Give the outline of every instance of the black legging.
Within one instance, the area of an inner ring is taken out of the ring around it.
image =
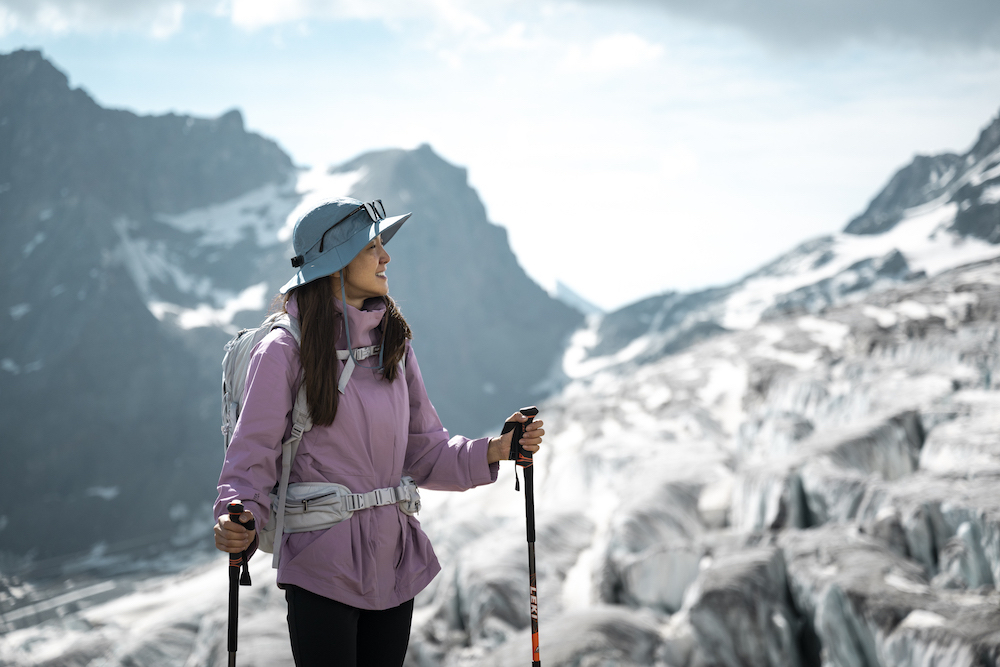
[[[413,599],[388,610],[375,611],[359,609],[324,597],[293,585],[286,585],[285,595],[288,606],[287,618],[294,660],[297,667],[400,667],[403,663],[407,648],[413,609]]]

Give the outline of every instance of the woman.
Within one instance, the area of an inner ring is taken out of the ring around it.
[[[259,527],[268,521],[271,509],[268,494],[278,480],[282,441],[290,437],[292,405],[303,381],[313,427],[302,436],[289,474],[292,482],[321,482],[342,484],[355,494],[397,487],[405,474],[425,488],[460,491],[496,481],[499,461],[509,458],[511,435],[473,440],[460,436],[449,438],[427,396],[410,340],[410,329],[389,295],[385,269],[390,259],[384,247],[410,214],[386,218],[380,203],[341,198],[314,209],[297,222],[293,235],[295,276],[282,288],[285,312],[300,324],[301,346],[289,331],[276,327],[254,349],[248,369],[244,403],[220,477],[215,530],[216,547],[229,554],[257,548],[257,534],[241,525],[253,518]],[[357,510],[348,519],[323,530],[285,534],[281,540],[277,582],[285,591],[293,656],[298,667],[318,665],[402,665],[408,641],[414,596],[441,570],[419,522],[394,503]],[[544,434],[541,420],[527,425],[520,443],[526,451],[537,452]],[[236,523],[226,513],[226,504],[239,498],[247,509]],[[338,360],[337,350],[368,348],[344,361]],[[523,422],[528,418],[516,412],[509,420]]]

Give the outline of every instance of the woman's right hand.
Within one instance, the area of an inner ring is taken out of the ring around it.
[[[214,528],[215,540],[215,545],[218,550],[228,553],[240,553],[244,551],[252,544],[256,534],[256,530],[247,530],[243,524],[254,518],[253,514],[249,511],[244,511],[239,518],[239,522],[232,521],[228,514],[221,516]]]

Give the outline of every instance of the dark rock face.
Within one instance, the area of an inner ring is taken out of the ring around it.
[[[121,256],[121,235],[126,228],[158,227],[157,214],[212,204],[291,174],[291,162],[273,142],[245,132],[238,111],[210,120],[172,116],[148,117],[100,108],[83,90],[69,90],[66,77],[36,52],[20,51],[0,57],[0,215],[6,240],[0,247],[4,273],[3,316],[7,321],[0,331],[0,395],[4,396],[0,422],[6,463],[0,471],[0,506],[5,519],[3,550],[40,557],[89,550],[96,542],[141,544],[168,536],[195,511],[191,499],[210,496],[219,463],[217,409],[206,389],[217,385],[217,365],[205,366],[176,333],[164,328],[149,311]],[[68,511],[78,519],[64,522],[57,539],[41,526]],[[227,336],[217,331],[208,343],[216,350]]]
[[[264,184],[286,179],[292,167],[290,160],[273,141],[245,133],[241,112],[233,110],[216,119],[199,119],[171,114],[155,117],[102,108],[81,89],[69,89],[66,76],[35,51],[19,51],[3,56],[0,80],[0,153],[7,158],[0,163],[0,182],[7,186],[3,202],[5,218],[23,212],[7,206],[54,205],[56,215],[60,199],[81,197],[105,203],[118,214],[142,218],[157,213],[176,213],[230,199]]]
[[[964,236],[979,238],[993,244],[1000,243],[1000,206],[996,192],[1000,192],[1000,172],[997,175],[974,185],[970,184],[964,186],[955,193],[954,200],[959,207],[953,229]],[[990,173],[996,172],[995,167]],[[1000,165],[999,161],[995,166]]]
[[[644,337],[649,341],[636,359],[652,360],[662,356],[679,352],[700,341],[726,331],[720,323],[723,300],[733,292],[733,287],[710,289],[692,293],[671,293],[650,297],[603,316],[596,327],[597,344],[587,350],[587,358],[610,356],[621,352],[637,339]]]
[[[871,202],[865,212],[851,220],[844,231],[853,234],[879,234],[893,228],[903,217],[903,212],[907,209],[931,201],[944,192],[947,186],[955,181],[964,162],[961,156],[948,153],[936,156],[916,156],[910,164],[897,172],[883,189]]]
[[[746,665],[782,667],[796,667],[801,664],[797,639],[797,620],[788,595],[784,558],[780,550],[772,547],[758,547],[720,558],[700,576],[693,589],[689,616],[696,638],[713,664],[735,667]]]

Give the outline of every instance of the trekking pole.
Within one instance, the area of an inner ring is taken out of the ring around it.
[[[522,407],[519,412],[529,418],[525,423],[506,421],[501,434],[513,431],[509,458],[515,461],[516,465],[523,468],[525,492],[526,529],[527,535],[529,575],[529,598],[532,640],[532,667],[540,667],[538,628],[538,609],[535,560],[535,529],[532,454],[522,449],[519,442],[523,434],[525,426],[531,423],[538,412],[537,406]]]
[[[236,661],[238,626],[238,602],[240,585],[250,585],[246,551],[239,553],[229,553],[229,607],[227,648],[229,653],[228,667],[235,667]],[[228,504],[227,509],[230,520],[238,523],[248,530],[253,530],[255,526],[253,518],[244,524],[238,521],[244,510],[243,504],[237,500]],[[241,565],[243,569],[243,577],[240,576]]]

